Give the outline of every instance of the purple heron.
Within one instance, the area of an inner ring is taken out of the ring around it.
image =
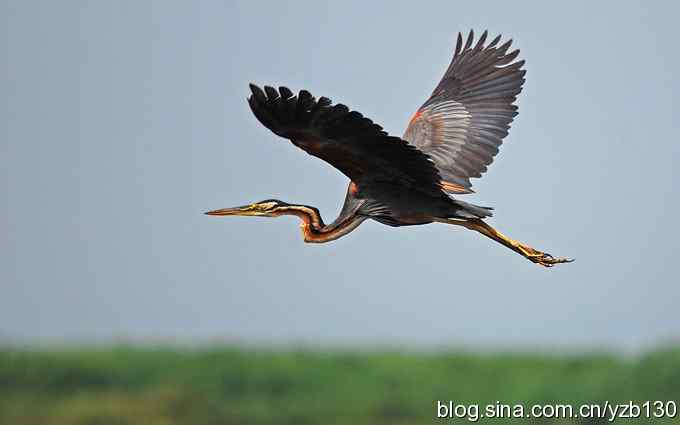
[[[478,232],[518,253],[534,263],[547,267],[573,260],[554,256],[503,235],[483,220],[493,215],[490,208],[470,204],[452,196],[472,193],[470,178],[479,178],[491,163],[518,112],[514,103],[525,80],[524,60],[516,60],[520,50],[509,51],[512,39],[500,45],[500,35],[486,45],[487,31],[474,43],[474,34],[471,30],[465,42],[459,32],[452,61],[441,80],[425,103],[414,114],[402,138],[388,135],[381,127],[359,113],[342,104],[334,104],[326,97],[315,98],[305,89],[295,95],[287,87],[274,88],[267,86],[262,89],[252,84],[248,103],[256,118],[275,134],[291,141],[294,145],[332,165],[350,179],[343,206],[337,220],[325,225],[317,208],[270,199],[239,207],[215,210],[205,213],[214,216],[257,216],[272,217],[291,215],[299,217],[305,242],[322,243],[337,239],[351,232],[368,218],[390,226],[420,225],[436,222],[459,226]]]

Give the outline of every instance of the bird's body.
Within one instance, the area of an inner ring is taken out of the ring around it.
[[[470,177],[480,177],[491,162],[517,113],[517,106],[513,104],[524,83],[523,61],[512,62],[520,51],[507,52],[511,42],[498,46],[500,35],[485,47],[486,31],[473,47],[472,30],[464,45],[460,33],[452,62],[430,97],[413,116],[403,138],[390,136],[378,125],[342,104],[333,105],[325,96],[317,99],[303,89],[296,97],[287,87],[273,88],[265,85],[264,90],[251,84],[252,95],[248,99],[251,109],[258,120],[276,134],[290,140],[294,145],[331,164],[350,179],[342,211],[334,222],[326,225],[315,207],[293,205],[277,200],[268,200],[241,207],[210,211],[209,215],[233,215],[266,216],[295,215],[301,219],[305,241],[319,243],[331,241],[349,233],[368,218],[390,226],[420,225],[435,222],[459,225],[479,232],[507,246],[534,262],[546,266],[571,261],[563,258],[555,258],[504,236],[482,221],[491,215],[491,209],[470,204],[453,197],[453,195],[471,193]]]

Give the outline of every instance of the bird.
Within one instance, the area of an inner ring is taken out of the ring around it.
[[[288,203],[277,199],[269,199],[237,207],[218,209],[204,213],[213,216],[249,216],[266,217],[295,216],[300,219],[304,242],[326,243],[347,235],[368,219],[393,227],[441,223],[458,226],[477,232],[514,251],[534,263],[546,267],[573,261],[569,258],[557,257],[510,238],[493,228],[486,221],[492,214],[492,208],[475,205],[459,199],[461,195],[473,193],[470,178],[479,178],[492,162],[518,111],[516,101],[525,81],[524,60],[517,60],[520,49],[510,50],[512,39],[502,43],[500,34],[487,43],[488,30],[475,40],[474,31],[470,30],[466,38],[459,32],[451,63],[430,96],[412,116],[402,137],[390,135],[370,119],[340,103],[334,104],[328,97],[315,98],[308,90],[300,90],[296,96],[288,87],[257,86],[251,83],[247,102],[257,120],[275,134],[290,141],[293,145],[330,164],[350,179],[339,216],[328,225],[324,222],[318,209],[312,206]]]

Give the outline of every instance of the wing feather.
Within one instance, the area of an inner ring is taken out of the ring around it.
[[[525,81],[524,60],[516,61],[520,52],[517,48],[508,53],[513,41],[509,40],[498,46],[502,36],[497,36],[485,46],[488,34],[486,30],[474,43],[474,34],[471,30],[466,39],[459,32],[452,62],[430,97],[419,109],[411,120],[403,138],[431,156],[442,178],[442,186],[450,193],[472,193],[470,178],[481,176],[492,162],[517,113],[517,107],[514,103]]]
[[[317,100],[307,91],[303,90],[296,96],[287,88],[281,86],[278,90],[266,85],[263,90],[251,83],[251,95],[248,100],[251,110],[259,121],[276,134],[290,140],[297,146],[312,155],[322,159],[335,167],[360,186],[364,182],[374,181],[394,183],[423,192],[436,197],[446,196],[442,190],[441,177],[430,157],[406,141],[397,137],[388,135],[380,126],[356,111],[352,111],[343,104],[332,104],[331,100],[323,96]]]

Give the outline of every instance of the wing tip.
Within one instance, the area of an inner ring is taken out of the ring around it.
[[[265,103],[267,99],[265,94],[260,87],[253,83],[249,83],[249,87],[251,91],[251,94],[248,99],[253,99],[257,104],[261,104]]]

